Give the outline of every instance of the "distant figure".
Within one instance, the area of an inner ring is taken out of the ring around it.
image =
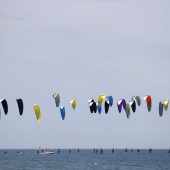
[[[71,149],[69,149],[69,155],[71,153]]]
[[[124,151],[124,152],[128,152],[127,147]]]
[[[131,150],[131,154],[133,152],[132,148]]]
[[[96,149],[96,155],[98,153],[98,149]]]
[[[114,152],[114,148],[112,148],[112,155]]]
[[[37,154],[39,154],[39,150],[37,150]]]
[[[79,154],[80,150],[78,147],[78,152]]]
[[[150,148],[149,151],[149,153],[152,153],[152,148]]]
[[[60,149],[58,149],[58,155],[60,153]]]
[[[170,154],[170,150],[169,148],[169,152]]]
[[[103,149],[101,147],[100,151],[100,154],[103,154]]]
[[[43,154],[44,150],[44,149],[42,149],[41,151]]]
[[[7,154],[7,151],[4,151],[4,154]]]
[[[18,154],[21,154],[21,151],[18,151]]]
[[[139,151],[141,150],[137,149],[137,153],[141,152]]]
[[[93,150],[93,154],[94,154],[96,150],[95,151],[95,147]]]

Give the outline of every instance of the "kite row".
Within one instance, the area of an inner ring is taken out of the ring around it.
[[[108,113],[109,109],[109,107],[112,107],[113,103],[113,97],[111,96],[106,96],[102,94],[98,96],[98,102],[95,102],[93,98],[88,100],[90,111],[91,113],[95,113],[98,111],[99,114],[101,114],[102,108],[102,104],[104,101],[104,109],[106,114]],[[117,107],[120,114],[122,110],[122,107],[126,113],[126,115],[128,119],[130,118],[131,110],[134,112],[136,111],[136,105],[140,106],[141,104],[141,99],[139,95],[134,95],[133,97],[132,95],[131,101],[127,102],[126,101],[125,99],[121,99],[118,101],[117,102]],[[65,108],[64,106],[60,106],[60,97],[59,93],[55,93],[53,96],[57,108],[60,108],[60,111],[62,120],[66,119],[65,118]],[[159,102],[159,112],[160,118],[163,114],[163,110],[167,111],[169,103],[169,99],[165,99]],[[38,123],[42,122],[41,121],[41,113],[39,105],[35,104],[33,107],[37,120]],[[147,108],[149,112],[151,111],[152,103],[152,99],[150,95],[147,95],[142,98],[146,101],[147,105]],[[19,99],[16,99],[19,111],[19,114],[22,115],[23,113],[24,108],[23,101],[20,97]],[[8,111],[8,105],[6,99],[1,99],[0,101],[2,105],[5,115],[7,115]],[[76,98],[75,100],[74,98],[70,100],[72,107],[74,110],[76,107]],[[1,110],[0,112],[0,119],[1,117]]]
[[[113,97],[111,96],[106,96],[102,94],[103,95],[99,95],[98,100],[98,102],[95,102],[94,99],[90,99],[88,100],[91,113],[95,112],[96,114],[97,110],[100,115],[102,108],[102,103],[105,98],[104,107],[105,113],[107,114],[109,110],[109,107],[112,107],[113,103]],[[132,95],[131,101],[127,102],[126,101],[125,99],[119,99],[121,100],[117,101],[117,105],[119,113],[121,113],[123,107],[124,111],[125,110],[127,118],[129,119],[130,118],[131,110],[132,108],[132,112],[135,112],[136,110],[136,105],[140,106],[141,104],[141,99],[139,95],[134,95],[133,97]],[[167,111],[169,103],[169,99],[166,99],[159,102],[159,112],[160,118],[163,114],[163,110]],[[152,99],[150,95],[147,95],[142,98],[145,100],[146,100],[147,106],[147,108],[149,112],[151,111],[152,103]]]

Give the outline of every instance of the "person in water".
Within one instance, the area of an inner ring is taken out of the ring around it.
[[[58,149],[58,155],[60,153],[60,149]]]
[[[69,149],[69,155],[71,153],[71,149]]]
[[[139,151],[141,150],[137,149],[137,153],[141,152]]]
[[[95,151],[95,147],[93,150],[93,154],[94,154],[96,150]]]
[[[7,154],[7,151],[4,151],[4,154]]]
[[[96,149],[96,155],[98,153],[98,149]]]
[[[114,152],[114,147],[112,150],[112,155]]]
[[[124,151],[124,152],[128,152],[127,147]]]
[[[149,153],[152,153],[152,148],[150,148],[149,151]]]
[[[103,149],[101,147],[100,151],[100,154],[103,154]]]
[[[78,147],[78,152],[79,154],[80,150]]]

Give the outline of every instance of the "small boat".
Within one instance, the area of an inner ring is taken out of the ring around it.
[[[53,154],[55,153],[50,150],[48,151],[40,150],[42,151],[37,151],[37,154]]]

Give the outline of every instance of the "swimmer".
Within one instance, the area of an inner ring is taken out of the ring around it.
[[[124,151],[124,152],[128,152],[127,147]]]
[[[150,148],[149,151],[149,153],[152,153],[152,148]]]
[[[101,147],[100,151],[100,154],[103,154],[103,149]]]
[[[69,149],[69,155],[71,153],[71,149]]]

